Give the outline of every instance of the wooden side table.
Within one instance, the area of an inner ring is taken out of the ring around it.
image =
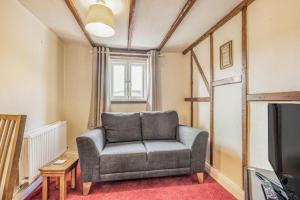
[[[78,156],[68,156],[64,155],[47,164],[41,168],[40,169],[41,175],[43,179],[42,192],[42,200],[47,200],[48,196],[48,186],[49,178],[52,177],[57,177],[57,187],[59,184],[60,194],[60,200],[65,200],[66,198],[67,189],[66,184],[66,176],[71,170],[71,187],[73,190],[76,186],[76,170],[78,162]],[[65,160],[67,161],[63,164],[52,164],[57,160]]]

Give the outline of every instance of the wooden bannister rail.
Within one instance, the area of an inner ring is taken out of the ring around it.
[[[0,115],[0,200],[11,200],[13,196],[14,189],[18,172],[18,166],[19,160],[22,144],[24,132],[26,116],[22,115]]]

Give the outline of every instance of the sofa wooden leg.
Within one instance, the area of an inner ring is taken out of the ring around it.
[[[88,195],[89,192],[92,184],[92,182],[83,182],[83,195],[86,195],[84,196]]]
[[[199,184],[202,184],[204,181],[204,173],[203,172],[201,173],[197,173],[197,177]]]

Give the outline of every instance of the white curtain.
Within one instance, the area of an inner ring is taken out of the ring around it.
[[[91,129],[101,126],[101,113],[106,111],[110,111],[110,97],[109,93],[110,81],[108,81],[109,77],[110,70],[109,65],[109,48],[101,47],[94,47],[93,50],[92,76],[92,88],[91,97],[90,110],[88,122],[88,128]]]
[[[159,52],[155,50],[151,50],[153,51],[150,51],[150,56],[148,60],[148,82],[148,90],[147,103],[146,107],[147,111],[155,111],[160,110],[159,101],[159,80],[158,61],[158,56]]]

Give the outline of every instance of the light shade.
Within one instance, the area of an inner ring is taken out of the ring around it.
[[[89,8],[85,27],[88,32],[93,35],[99,37],[110,37],[114,35],[115,34],[114,25],[115,27],[113,12],[112,14],[112,10],[105,5],[100,3],[92,4]]]

